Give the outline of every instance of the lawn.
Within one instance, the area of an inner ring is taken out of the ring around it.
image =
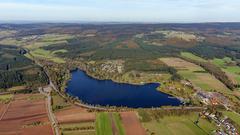
[[[96,121],[96,134],[99,135],[113,135],[111,123],[111,120],[108,114],[109,113],[98,113]]]
[[[187,52],[181,52],[181,56],[186,57],[184,58],[188,58],[194,60],[203,62],[207,62],[208,61],[204,59],[191,53]]]
[[[158,135],[158,134],[169,135],[207,135],[212,133],[216,128],[214,124],[207,121],[207,120],[200,118],[199,124],[197,125],[194,124],[194,120],[195,122],[198,116],[198,113],[191,113],[190,115],[176,116],[166,116],[157,120],[152,120],[147,122],[143,122],[144,127],[146,128],[147,132],[149,135],[154,133]]]
[[[13,95],[11,94],[8,94],[4,95],[0,95],[0,103],[7,103],[11,101],[13,97]]]

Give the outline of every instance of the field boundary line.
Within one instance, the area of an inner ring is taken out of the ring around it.
[[[11,100],[10,103],[9,102],[5,110],[2,115],[1,114],[0,121],[1,121],[7,112],[9,108],[10,104],[11,106]],[[12,100],[14,100],[14,95],[13,98]]]

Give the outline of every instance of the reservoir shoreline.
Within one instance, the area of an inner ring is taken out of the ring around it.
[[[67,84],[66,91],[69,95],[73,96],[78,98],[85,103],[93,105],[108,106],[124,107],[137,108],[148,108],[166,106],[177,106],[181,105],[181,101],[177,98],[165,93],[155,90],[161,84],[157,83],[139,84],[134,84],[120,83],[110,80],[100,80],[88,75],[85,70],[76,69],[71,71],[71,77]]]

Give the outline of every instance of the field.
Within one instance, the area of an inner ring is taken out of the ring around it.
[[[39,94],[27,94],[25,95],[16,95],[14,96],[14,100],[9,103],[4,109],[3,113],[0,113],[1,114],[0,121],[0,134],[8,135],[9,134],[20,134],[33,135],[37,133],[41,133],[47,135],[51,135],[53,134],[50,122],[49,122],[46,108],[45,99]]]
[[[99,135],[113,135],[113,132],[111,124],[111,120],[108,114],[109,113],[100,113],[97,115],[96,124],[96,134]]]
[[[123,125],[121,116],[117,113],[99,113],[97,114],[96,125],[96,134],[99,135],[125,135],[125,131]],[[127,132],[126,134],[128,135]]]
[[[180,58],[176,58],[170,57],[168,58],[161,58],[160,60],[164,62],[168,65],[177,69],[179,74],[185,78],[186,79],[190,81],[197,87],[199,87],[204,90],[210,91],[215,90],[223,92],[228,92],[228,88],[213,76],[205,71],[204,69],[199,66],[181,59]]]
[[[144,116],[142,115],[141,114],[142,119],[146,119],[142,122],[145,128],[146,128],[147,134],[152,135],[150,134],[155,134],[174,135],[205,135],[212,134],[213,132],[216,128],[214,124],[215,123],[211,123],[205,119],[201,118],[200,119],[198,125],[194,124],[194,121],[196,121],[198,116],[198,113],[191,113],[187,115],[175,116],[163,116],[163,118],[153,119],[152,120],[146,117],[152,117],[145,114]]]
[[[79,123],[65,124],[61,124],[60,127],[61,130],[63,135],[80,135],[78,134],[83,135],[95,135],[95,123],[93,122],[83,122]]]
[[[125,129],[126,135],[146,135],[145,131],[140,122],[135,112],[124,112],[120,113],[120,114],[122,121],[124,129]]]
[[[55,112],[55,115],[59,124],[60,124],[60,128],[61,132],[65,135],[75,134],[92,135],[96,134],[97,135],[116,135],[114,134],[123,135],[135,135],[136,132],[139,135],[145,135],[145,131],[140,122],[135,112],[123,112],[119,113],[115,112],[88,112],[87,110],[80,107],[79,107],[72,106]]]
[[[84,109],[77,107],[70,107],[65,109],[64,109],[55,113],[57,119],[60,124],[73,123],[84,122],[95,121],[95,113],[92,113],[88,112]]]
[[[187,58],[194,60],[203,62],[207,62],[208,61],[204,59],[189,52],[181,52],[181,56]]]
[[[221,68],[229,77],[235,84],[240,84],[240,67],[236,65],[234,61],[231,60],[231,58],[225,57],[226,58],[220,59],[216,58],[212,60],[212,64],[213,63],[217,66]]]
[[[47,60],[52,61],[58,63],[65,63],[65,60],[56,56],[55,57],[55,53],[60,52],[66,52],[66,50],[57,50],[53,52],[48,51],[43,49],[37,49],[33,51],[31,51],[31,55],[34,57]]]
[[[122,121],[120,115],[117,113],[111,113],[110,116],[111,114],[110,118],[111,116],[112,126],[114,130],[115,128],[114,134],[125,135],[125,131],[123,127]]]
[[[23,46],[26,47],[29,51],[30,49],[30,54],[34,57],[38,59],[42,59],[58,63],[65,63],[65,61],[63,58],[57,57],[57,54],[60,53],[65,53],[68,51],[64,49],[55,50],[53,51],[49,51],[42,48],[48,46],[50,46],[56,44],[66,44],[68,39],[70,39],[74,37],[74,36],[63,34],[64,35],[56,34],[44,34],[46,35],[37,36],[36,39],[28,39],[30,37],[26,38],[31,41],[27,41],[27,45]],[[32,57],[28,55],[26,55],[29,57]]]
[[[55,112],[55,115],[59,124],[60,124],[60,129],[63,135],[73,135],[77,134],[90,135],[95,135],[95,121],[96,117],[94,111],[93,113],[89,112],[85,109],[79,107],[71,106],[66,108],[65,108]]]

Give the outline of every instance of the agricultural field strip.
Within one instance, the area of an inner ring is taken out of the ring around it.
[[[9,108],[6,114],[5,116],[4,114],[4,123],[0,121],[1,122],[0,124],[3,126],[2,124],[6,123],[6,122],[10,124],[16,128],[16,130],[10,132],[8,125],[1,128],[1,133],[14,133],[23,132],[27,134],[31,134],[33,131],[34,130],[40,130],[44,127],[45,130],[43,132],[47,134],[52,134],[51,126],[48,124],[47,113],[45,107],[44,101],[40,101],[43,99],[37,98],[35,97],[38,95],[27,95],[29,96],[23,95],[17,95],[14,101],[11,101],[11,106],[9,106]],[[39,122],[44,125],[39,126],[34,124],[37,122],[38,123]],[[30,97],[34,96],[34,99],[30,98]],[[31,126],[32,124],[36,126]],[[15,114],[17,113],[18,115]]]
[[[111,123],[112,127],[113,135],[117,135],[119,131],[118,130],[114,121],[112,114],[110,114]]]
[[[125,130],[125,133],[128,135],[137,135],[135,134],[142,135],[146,135],[145,129],[142,126],[142,125],[139,120],[136,114],[134,113],[136,112],[121,112],[120,115],[122,120],[123,126]]]

